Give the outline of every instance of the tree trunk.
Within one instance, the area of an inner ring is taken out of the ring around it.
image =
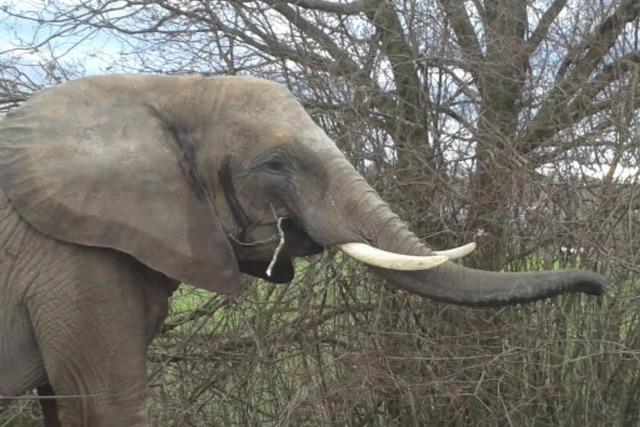
[[[486,56],[479,70],[479,85],[481,100],[477,130],[476,166],[471,185],[471,199],[469,228],[474,232],[484,230],[480,253],[472,260],[475,266],[495,270],[500,269],[504,266],[510,215],[509,206],[513,188],[518,185],[518,171],[527,166],[521,162],[517,145],[517,135],[519,106],[526,75],[526,48],[524,38],[527,23],[526,2],[522,0],[500,0],[486,2],[483,16],[486,41]]]

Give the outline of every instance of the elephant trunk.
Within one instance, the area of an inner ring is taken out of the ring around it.
[[[569,292],[582,292],[594,295],[601,295],[605,288],[604,278],[597,274],[584,271],[554,271],[523,273],[505,273],[491,272],[466,268],[449,262],[430,270],[411,272],[405,272],[377,269],[380,274],[388,280],[393,288],[402,289],[432,299],[455,304],[473,306],[498,306],[538,300]]]
[[[455,304],[474,306],[485,306],[506,305],[542,299],[569,292],[581,292],[600,296],[605,290],[605,279],[600,275],[584,271],[558,271],[515,273],[490,272],[462,267],[451,262],[446,262],[434,268],[418,271],[401,271],[374,267],[375,271],[387,280],[392,288],[400,289],[432,299]],[[342,192],[336,192],[338,200],[332,200],[342,212],[342,222],[333,226],[334,231],[343,228],[349,229],[349,234],[358,236],[347,240],[367,243],[374,247],[397,254],[424,256],[434,255],[433,251],[423,244],[354,169],[345,161],[337,175]],[[338,241],[336,246],[348,242]],[[349,185],[344,181],[350,180]]]

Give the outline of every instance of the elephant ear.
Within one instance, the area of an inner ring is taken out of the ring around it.
[[[79,244],[113,248],[131,255],[148,266],[178,280],[206,289],[228,294],[238,293],[240,286],[239,269],[232,250],[207,194],[194,180],[193,168],[182,148],[176,130],[157,115],[152,107],[144,104],[122,90],[97,94],[89,82],[82,81],[41,92],[0,122],[0,186],[9,196],[14,207],[30,224],[43,233],[60,240]]]

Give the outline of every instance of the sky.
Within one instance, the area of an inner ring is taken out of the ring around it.
[[[88,75],[108,73],[114,61],[119,55],[123,47],[122,42],[105,32],[92,34],[88,33],[74,35],[66,38],[63,42],[58,41],[54,46],[42,46],[36,50],[21,48],[25,43],[29,44],[45,40],[54,30],[52,27],[39,28],[35,23],[24,20],[15,19],[0,10],[0,56],[10,57],[20,65],[29,66],[48,63],[52,53],[62,56],[61,60],[68,64],[79,64],[84,70],[84,74]],[[12,1],[0,0],[0,9],[11,4],[20,11],[34,14],[41,11],[43,2],[32,0]],[[71,0],[62,0],[63,3],[75,3]]]

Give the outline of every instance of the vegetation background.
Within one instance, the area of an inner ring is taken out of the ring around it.
[[[488,269],[521,270],[580,267],[601,272],[610,278],[611,288],[605,299],[570,296],[525,306],[478,310],[441,304],[386,290],[384,284],[367,270],[333,253],[300,263],[294,284],[276,286],[248,280],[242,296],[235,301],[183,287],[173,299],[172,314],[150,350],[151,417],[160,426],[254,425],[573,426],[640,425],[640,290],[637,277],[640,251],[640,148],[638,112],[640,105],[639,0],[166,0],[0,1],[0,6],[0,110],[12,109],[39,88],[89,74],[123,72],[247,74],[274,79],[288,86],[350,159],[417,234],[439,250],[477,239],[480,250],[464,263]],[[31,395],[0,407],[0,427],[37,425],[38,407]]]

